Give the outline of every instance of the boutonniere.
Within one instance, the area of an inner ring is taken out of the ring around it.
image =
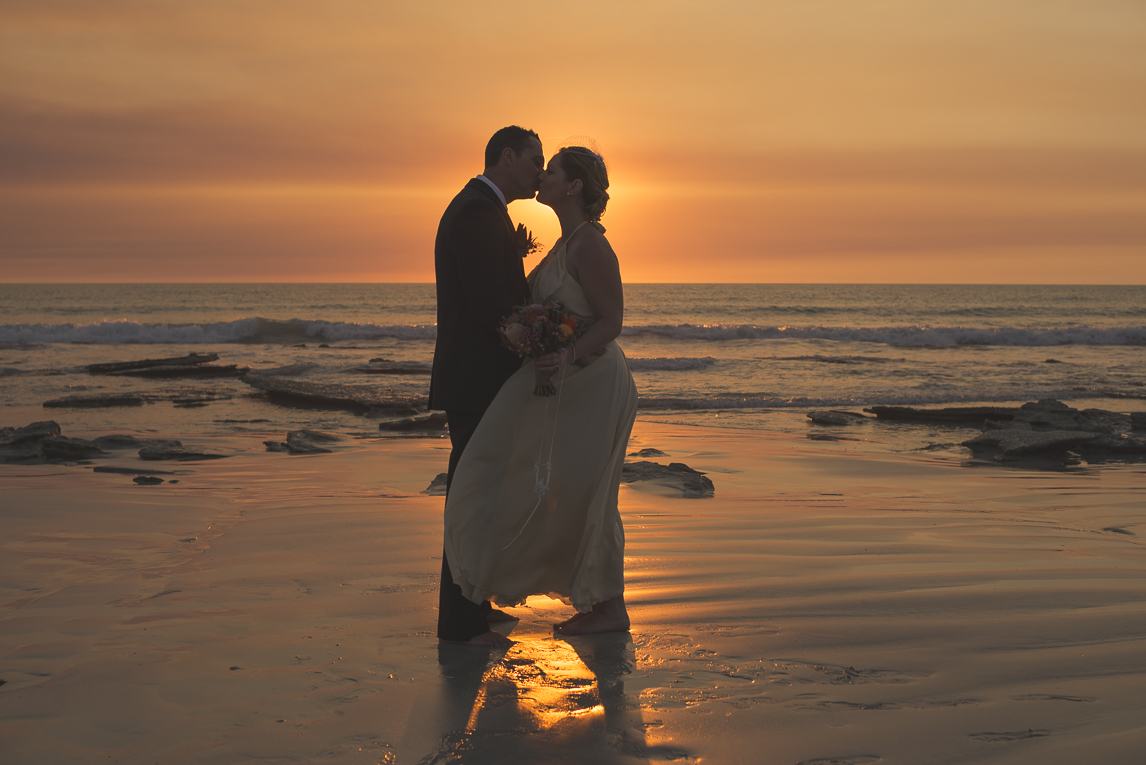
[[[515,233],[515,246],[518,253],[522,258],[526,258],[530,254],[535,252],[541,249],[541,245],[527,229],[522,223],[519,223]]]

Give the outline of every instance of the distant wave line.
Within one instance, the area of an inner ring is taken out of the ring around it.
[[[916,406],[967,403],[992,403],[1037,400],[1041,399],[1080,400],[1102,398],[1141,398],[1142,394],[1099,388],[1080,390],[1076,388],[1034,391],[1005,388],[991,391],[982,390],[948,394],[874,394],[846,397],[793,397],[738,395],[703,397],[641,397],[638,401],[638,409],[644,412],[663,411],[713,411],[759,409],[798,409],[827,408],[852,409],[874,406]]]
[[[196,323],[143,323],[126,320],[104,321],[82,324],[28,324],[0,325],[0,342],[9,343],[170,344],[258,343],[287,345],[305,342],[333,342],[390,338],[409,340],[433,340],[436,336],[436,325],[379,325],[371,323],[317,321],[296,319],[274,320],[259,318],[246,318],[228,322]]]
[[[121,320],[80,323],[0,325],[0,343],[163,344],[295,344],[307,342],[340,342],[389,338],[416,341],[434,341],[437,333],[434,324],[379,325],[375,323],[295,319],[277,320],[254,317],[225,322],[193,323],[149,323]],[[687,324],[649,324],[624,327],[623,337],[654,336],[670,340],[716,342],[724,341],[786,339],[855,342],[911,347],[975,345],[986,346],[1040,346],[1081,345],[1146,346],[1146,326],[1098,327],[1089,326],[984,328],[922,325],[871,327],[796,326],[765,326],[750,324],[695,325]],[[701,368],[715,361],[670,358],[665,360],[643,360],[653,368]],[[875,361],[874,357],[827,356],[808,360],[846,359]]]
[[[873,343],[897,346],[955,346],[959,345],[1010,346],[1103,345],[1146,346],[1146,326],[1104,327],[1077,326],[1038,328],[1004,327],[988,328],[913,326],[863,327],[723,325],[641,325],[626,327],[622,334],[628,336],[644,334],[660,336],[677,340],[723,341],[749,339],[813,339]]]

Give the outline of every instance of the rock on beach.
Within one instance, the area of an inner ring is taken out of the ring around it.
[[[409,416],[418,414],[414,406],[423,402],[397,402],[376,386],[361,386],[310,382],[265,373],[249,373],[240,378],[243,382],[266,393],[270,399],[281,403],[324,406],[359,412],[368,412],[374,410]]]
[[[400,432],[410,432],[425,431],[437,433],[447,430],[446,412],[432,412],[428,414],[379,422],[379,431]]]
[[[646,481],[680,490],[684,498],[702,498],[714,496],[714,484],[705,474],[695,470],[682,463],[671,463],[667,465],[646,461],[625,463],[622,470],[621,483],[630,483]]]
[[[871,419],[859,413],[841,410],[813,410],[805,415],[815,424],[824,425],[841,426],[850,425],[868,421]]]
[[[151,461],[162,461],[166,460],[177,461],[195,461],[226,458],[230,455],[175,446],[165,445],[156,445],[142,447],[138,453],[141,459]]]
[[[976,453],[993,452],[994,459],[1007,458],[1057,455],[1092,442],[1099,438],[1099,434],[1081,431],[1041,431],[1024,428],[1006,428],[986,431],[980,435],[962,443]]]
[[[338,434],[311,430],[299,430],[288,432],[285,442],[271,441],[265,441],[264,444],[269,452],[284,452],[294,455],[331,453],[335,450],[329,447],[348,441],[346,437]]]
[[[0,462],[36,464],[70,462],[108,454],[97,443],[88,440],[63,436],[59,426],[55,421],[39,421],[26,426],[16,428],[10,427],[0,428]]]
[[[428,487],[420,493],[433,496],[445,496],[446,494],[448,473],[440,473],[433,479]]]
[[[85,367],[90,374],[102,375],[123,373],[161,367],[185,367],[196,366],[218,360],[219,356],[215,353],[202,354],[192,353],[185,356],[159,359],[146,359],[122,362],[111,362],[91,364]]]

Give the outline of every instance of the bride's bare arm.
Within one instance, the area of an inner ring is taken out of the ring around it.
[[[568,270],[581,286],[597,318],[592,327],[576,342],[573,352],[565,351],[544,356],[538,360],[538,368],[544,371],[557,371],[562,363],[584,358],[600,350],[619,335],[623,326],[624,307],[623,290],[617,257],[603,234],[584,238],[568,260]]]

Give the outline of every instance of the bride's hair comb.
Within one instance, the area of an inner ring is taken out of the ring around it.
[[[584,147],[578,146],[562,147],[558,153],[572,153],[593,158],[598,163],[603,166],[605,164],[601,155]]]
[[[600,152],[596,141],[590,137],[581,135],[567,137],[561,144],[557,153],[572,153],[592,158],[602,167],[606,167],[606,164]]]

